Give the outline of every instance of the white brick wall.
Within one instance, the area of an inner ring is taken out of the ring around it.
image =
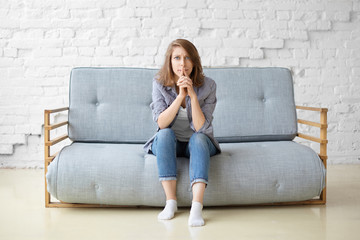
[[[290,68],[294,75],[296,104],[329,107],[328,119],[329,123],[328,144],[329,163],[360,163],[360,4],[358,0],[281,1],[189,0],[170,1],[166,0],[145,0],[39,1],[35,0],[21,1],[2,1],[0,11],[0,167],[43,167],[43,109],[60,107],[68,105],[68,83],[70,70],[74,67],[85,66],[110,66],[161,67],[163,55],[169,42],[177,38],[187,38],[196,44],[202,57],[203,65],[212,67],[225,66],[258,66],[262,67],[275,66]],[[306,131],[318,132],[307,127],[300,127]],[[54,118],[64,118],[59,113]],[[308,117],[319,118],[316,114]]]

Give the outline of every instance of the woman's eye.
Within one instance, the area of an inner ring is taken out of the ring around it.
[[[190,57],[186,57],[186,60],[190,60]]]
[[[177,60],[181,58],[177,56],[173,58]]]

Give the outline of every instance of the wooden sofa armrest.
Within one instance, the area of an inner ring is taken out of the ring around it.
[[[50,121],[50,116],[51,114],[65,111],[69,110],[68,106],[63,108],[61,108],[49,110],[44,110],[44,150],[45,156],[44,160],[45,168],[45,206],[48,207],[50,206],[50,195],[47,190],[47,185],[46,176],[48,169],[49,164],[51,163],[58,153],[56,153],[52,155],[50,155],[50,147],[68,138],[66,134],[55,138],[53,139],[50,138],[50,134],[51,130],[53,130],[63,126],[68,125],[68,121],[60,122],[62,123],[51,124]]]
[[[296,108],[297,109],[308,110],[313,111],[324,112],[328,112],[328,109],[326,108],[317,108],[313,107],[301,106],[297,105]]]
[[[328,126],[327,121],[327,115],[328,109],[326,108],[320,108],[301,106],[296,106],[296,109],[312,111],[315,111],[320,113],[320,123],[301,119],[297,119],[299,124],[304,124],[310,126],[320,128],[320,137],[316,137],[301,133],[298,132],[297,135],[298,137],[315,142],[320,143],[320,151],[319,156],[322,160],[326,168],[327,152],[327,142],[328,144],[327,135],[327,130]]]
[[[320,128],[320,137],[316,137],[301,133],[297,133],[297,136],[304,139],[316,142],[320,144],[320,153],[318,154],[324,165],[325,169],[327,168],[327,142],[328,144],[327,135],[327,130],[328,126],[327,121],[327,115],[328,109],[326,108],[320,108],[301,106],[296,106],[296,109],[311,111],[315,111],[320,113],[320,123],[310,121],[301,119],[297,119],[299,124],[304,124],[310,126]],[[326,201],[326,187],[325,187],[322,192],[320,196],[320,203],[325,205]],[[327,181],[325,176],[325,183]]]
[[[55,124],[50,124],[50,114],[59,112],[66,111],[70,108],[66,107],[62,108],[49,110],[44,110],[44,136],[45,156],[45,163],[46,167],[56,156],[57,154],[51,156],[50,153],[50,147],[68,138],[66,134],[62,136],[57,137],[51,140],[50,137],[50,131],[58,128],[62,126],[68,125],[68,121],[63,122]]]

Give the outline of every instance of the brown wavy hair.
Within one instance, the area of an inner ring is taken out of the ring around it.
[[[193,86],[198,87],[202,86],[204,81],[204,76],[200,57],[196,48],[190,41],[183,39],[177,39],[172,42],[169,45],[165,55],[165,60],[163,65],[159,72],[158,71],[157,78],[158,82],[165,86],[172,87],[175,83],[175,74],[172,69],[171,59],[173,51],[175,47],[180,47],[184,48],[189,55],[191,61],[193,65],[192,71],[189,77],[193,80]]]

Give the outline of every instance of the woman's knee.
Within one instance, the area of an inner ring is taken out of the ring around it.
[[[194,133],[191,137],[189,141],[189,149],[190,153],[194,151],[209,151],[209,142],[208,144],[209,139],[208,138],[205,134],[201,133]]]
[[[159,130],[156,136],[159,139],[157,140],[162,140],[169,141],[174,140],[175,142],[176,138],[174,131],[170,128],[167,128]]]
[[[207,145],[208,138],[205,134],[201,133],[195,133],[191,136],[190,140],[190,144],[193,145]]]

